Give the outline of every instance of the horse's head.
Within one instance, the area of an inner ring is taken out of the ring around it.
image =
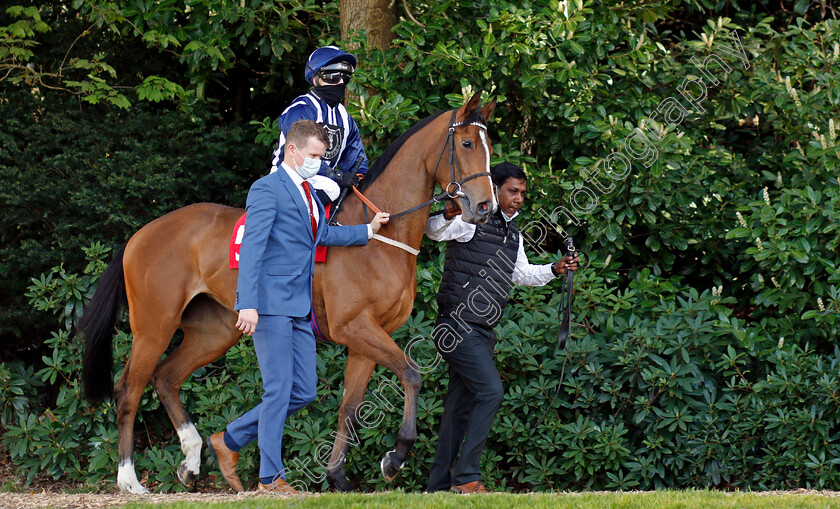
[[[462,219],[467,222],[478,224],[485,223],[498,207],[498,202],[489,172],[490,168],[490,159],[493,148],[487,132],[487,121],[491,116],[496,104],[495,100],[479,109],[481,91],[475,93],[465,105],[457,110],[454,121],[453,139],[454,153],[454,168],[449,171],[438,171],[436,176],[439,184],[453,197],[457,197],[462,213]],[[445,161],[441,161],[442,169],[446,168]]]

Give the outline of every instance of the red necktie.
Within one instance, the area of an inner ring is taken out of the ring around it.
[[[308,182],[304,180],[302,183],[303,188],[308,201],[309,215],[311,221],[311,225],[313,236],[313,238],[316,238],[317,228],[317,223],[313,211],[313,206],[311,193],[310,186]]]

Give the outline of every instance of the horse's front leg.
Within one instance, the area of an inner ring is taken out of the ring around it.
[[[410,451],[417,438],[416,420],[417,410],[417,402],[422,382],[421,375],[414,365],[403,354],[402,362],[398,362],[396,369],[390,367],[397,375],[404,389],[404,402],[403,417],[397,437],[395,449],[386,453],[380,463],[380,469],[386,481],[390,482],[397,476],[403,467]]]
[[[348,359],[345,386],[345,393],[340,412],[339,430],[346,433],[353,430],[349,429],[350,424],[356,426],[361,416],[356,414],[368,415],[368,408],[357,411],[363,399],[373,364],[379,364],[394,372],[398,377],[403,389],[402,393],[396,386],[393,392],[398,393],[404,400],[403,418],[398,433],[397,443],[394,449],[386,453],[380,462],[380,467],[384,477],[389,482],[395,478],[403,467],[409,452],[417,438],[416,421],[416,412],[418,396],[422,381],[419,371],[385,331],[372,318],[360,316],[345,328],[337,341],[347,346],[352,355]],[[350,488],[344,477],[344,465],[348,444],[338,436],[335,442],[328,470],[328,479],[332,487],[345,491]],[[359,377],[351,377],[351,369],[359,371]],[[364,361],[352,359],[360,356]]]

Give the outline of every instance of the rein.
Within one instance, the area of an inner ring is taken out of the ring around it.
[[[565,273],[565,291],[562,295],[558,309],[558,315],[562,316],[561,327],[558,336],[558,345],[560,349],[564,348],[565,344],[570,332],[570,321],[571,309],[574,297],[574,272],[566,270]],[[571,235],[566,239],[566,247],[568,256],[574,257],[576,250]]]

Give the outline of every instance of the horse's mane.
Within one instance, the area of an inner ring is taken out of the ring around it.
[[[373,162],[359,186],[360,191],[364,191],[380,176],[401,147],[414,134],[445,112],[445,110],[440,110],[420,121],[406,131],[387,147],[385,151]]]

